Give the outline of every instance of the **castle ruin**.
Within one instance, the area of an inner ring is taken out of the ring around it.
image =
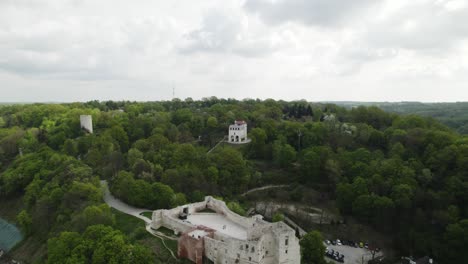
[[[300,246],[294,230],[283,222],[270,223],[263,220],[261,214],[249,218],[241,216],[231,211],[223,201],[207,196],[204,201],[181,206],[168,210],[157,210],[152,213],[151,229],[157,229],[162,226],[172,230],[180,236],[178,242],[178,253],[179,257],[187,258],[198,264],[201,264],[205,257],[217,264],[300,264]]]

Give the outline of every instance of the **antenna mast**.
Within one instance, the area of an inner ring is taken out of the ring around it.
[[[172,87],[172,91],[173,89],[172,94],[173,92],[172,96],[173,94],[173,99],[175,99],[175,86],[173,82]]]

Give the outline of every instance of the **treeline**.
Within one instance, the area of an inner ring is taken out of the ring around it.
[[[88,227],[83,234],[75,232],[62,232],[57,238],[51,238],[48,242],[48,263],[92,263],[96,264],[119,263],[154,263],[154,258],[151,254],[150,250],[140,245],[134,245],[128,242],[128,238],[118,230],[115,230],[108,226],[102,225],[94,225]]]
[[[130,204],[153,209],[170,207],[190,201],[199,201],[206,195],[216,195],[231,199],[250,188],[277,183],[290,183],[297,187],[289,197],[295,201],[305,201],[301,185],[317,189],[336,201],[343,216],[358,218],[393,238],[395,247],[402,255],[432,255],[441,263],[457,263],[465,257],[463,251],[467,232],[468,198],[468,139],[434,120],[413,115],[401,116],[385,112],[376,107],[359,107],[348,110],[332,104],[312,104],[305,101],[288,102],[269,100],[237,100],[212,98],[196,101],[189,99],[182,101],[177,99],[163,102],[91,102],[79,104],[7,106],[0,108],[0,156],[3,168],[0,184],[3,195],[20,194],[26,189],[26,197],[39,197],[44,186],[50,183],[33,176],[42,169],[39,159],[28,161],[24,167],[16,164],[34,155],[40,155],[41,148],[64,158],[43,168],[44,172],[68,161],[79,164],[80,172],[88,175],[89,180],[75,180],[81,184],[91,184],[97,188],[98,178],[107,179],[114,194]],[[220,145],[213,152],[207,153],[227,132],[228,125],[237,119],[248,121],[251,143],[239,148]],[[79,125],[79,114],[92,114],[95,133],[90,135],[83,132]],[[60,212],[62,221],[73,219],[73,215]],[[56,186],[74,186],[57,181]],[[28,210],[28,214],[35,220],[34,210]],[[271,169],[282,172],[274,175]]]
[[[452,128],[461,134],[468,134],[468,102],[440,103],[422,103],[418,102],[380,103],[372,103],[350,102],[337,103],[346,107],[354,107],[358,105],[375,105],[386,111],[402,114],[414,114],[433,118]]]

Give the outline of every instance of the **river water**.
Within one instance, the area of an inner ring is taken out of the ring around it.
[[[7,251],[8,251],[15,245],[22,240],[23,237],[19,229],[14,225],[8,222],[1,218],[0,219],[0,249]]]

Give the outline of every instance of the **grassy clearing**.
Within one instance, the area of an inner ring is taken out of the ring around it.
[[[121,231],[127,235],[133,242],[141,244],[148,248],[154,253],[155,257],[155,263],[166,263],[170,264],[175,263],[192,263],[189,261],[179,259],[175,260],[170,253],[164,246],[160,238],[155,237],[146,231],[144,221],[140,219],[123,213],[112,208],[112,211],[116,217],[116,224],[115,228]],[[166,239],[164,239],[165,244],[177,255],[177,241]],[[165,234],[169,235],[173,235],[173,232],[170,230],[165,228],[161,228],[157,230]]]
[[[158,231],[168,236],[175,237],[174,231],[164,227],[160,227],[157,231]]]
[[[123,213],[113,208],[111,208],[111,209],[113,213],[116,217],[116,229],[118,229],[127,235],[131,237],[136,231],[139,227],[145,228],[145,224],[144,221],[138,218]]]
[[[142,215],[150,219],[152,219],[152,213],[154,212],[149,211],[145,212],[144,212],[139,215]]]

